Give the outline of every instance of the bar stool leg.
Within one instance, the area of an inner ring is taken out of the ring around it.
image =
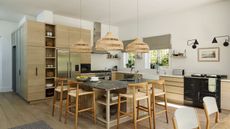
[[[167,123],[169,123],[168,116],[168,112],[167,99],[166,94],[164,94],[165,107],[165,110]]]
[[[137,104],[137,119],[139,119],[139,108],[140,104],[138,99]]]
[[[134,100],[133,105],[133,113],[134,125],[134,129],[137,129],[137,114],[136,116],[137,112],[137,106],[135,96],[134,98],[133,102]]]
[[[52,108],[52,116],[54,116],[55,109],[56,99],[56,91],[54,91],[53,103]]]
[[[120,104],[121,98],[119,94],[118,99],[118,104],[117,117],[117,129],[119,129],[119,126],[120,122],[119,124],[120,116]]]
[[[76,108],[75,115],[75,129],[77,129],[78,121],[78,96],[76,96],[76,106],[75,110]]]
[[[151,105],[150,96],[147,100],[148,109],[149,121],[150,129],[152,129],[152,122],[151,109]]]
[[[59,121],[61,121],[62,114],[62,110],[63,100],[63,93],[60,93],[60,100],[59,111],[60,109],[59,117]]]
[[[156,113],[155,100],[155,96],[153,96],[152,99],[152,104],[153,114],[152,119],[153,117],[153,124],[154,122],[153,128],[156,129]]]
[[[92,99],[93,103],[93,114],[94,120],[94,124],[96,124],[96,101],[95,103],[96,99],[95,92],[93,94],[93,101]]]
[[[65,125],[67,123],[67,119],[69,111],[69,101],[70,97],[67,93],[66,105],[65,118]]]

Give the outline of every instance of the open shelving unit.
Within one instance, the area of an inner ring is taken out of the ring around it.
[[[45,69],[46,77],[45,93],[45,97],[48,98],[52,97],[54,94],[55,83],[56,71],[56,51],[55,34],[55,25],[47,24],[45,26],[45,49],[46,57],[45,55],[46,65]],[[53,85],[48,87],[49,83],[51,85]]]

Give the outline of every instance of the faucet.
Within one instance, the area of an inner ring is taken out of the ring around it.
[[[135,72],[135,67],[133,66],[132,65],[130,73],[131,72],[132,74],[133,69]]]

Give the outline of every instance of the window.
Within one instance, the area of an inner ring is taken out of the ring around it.
[[[150,68],[153,69],[154,69],[158,66],[168,67],[169,65],[169,49],[160,49],[158,50],[150,50]]]
[[[134,66],[135,64],[135,54],[133,53],[126,53],[125,52],[126,58],[125,64],[126,68],[130,68]]]

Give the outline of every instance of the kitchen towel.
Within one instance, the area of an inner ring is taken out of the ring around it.
[[[208,81],[208,88],[209,92],[216,92],[216,78],[209,78]]]

